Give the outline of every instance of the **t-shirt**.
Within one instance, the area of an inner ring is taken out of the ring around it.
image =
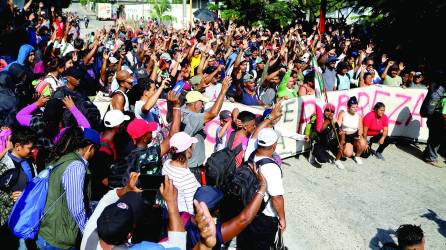
[[[256,92],[253,96],[248,93],[245,89],[246,88],[243,88],[242,99],[242,103],[245,105],[259,105],[259,97]]]
[[[194,195],[196,191],[200,186],[193,173],[187,168],[176,167],[171,165],[171,160],[169,159],[164,163],[162,171],[162,175],[167,175],[172,180],[174,185],[178,189],[178,194],[177,199],[179,212],[187,212],[194,215],[194,208],[193,203]]]
[[[337,74],[337,90],[346,90],[350,89],[350,78],[347,74],[343,75]]]
[[[143,119],[147,121],[148,122],[154,122],[159,123],[159,109],[156,105],[151,108],[148,112],[143,113],[142,110],[143,105],[144,107],[145,102],[139,100],[135,102],[135,103],[134,109],[135,117],[139,119]]]
[[[220,139],[218,136],[222,128],[223,127],[218,127],[216,131],[216,141],[214,149],[214,153],[215,152],[219,151],[225,148],[230,135],[232,131],[234,131],[235,130],[231,127],[228,128],[222,138]]]
[[[222,85],[221,83],[216,83],[218,84],[212,84],[206,88],[204,93],[203,95],[208,98],[209,98],[210,101],[216,101],[221,91]]]
[[[377,135],[381,133],[384,127],[388,127],[388,118],[385,114],[380,118],[378,119],[375,112],[371,110],[363,119],[363,125],[364,127],[368,127],[367,136],[373,136]]]
[[[274,217],[278,217],[277,213],[273,206],[271,201],[270,196],[277,196],[284,195],[284,192],[282,176],[282,172],[280,168],[277,164],[272,163],[268,163],[261,166],[261,172],[265,178],[267,185],[267,191],[264,198],[264,202],[268,202],[265,208],[262,213],[267,216]],[[261,157],[255,156],[254,159],[255,162],[268,157]]]
[[[236,167],[240,167],[242,164],[244,159],[243,159],[245,152],[246,149],[248,145],[248,138],[245,136],[238,136],[236,135],[233,143],[231,149],[235,149],[237,146],[241,144],[242,146],[242,151],[237,154],[235,158],[236,166]]]
[[[183,115],[182,126],[182,130],[190,136],[195,138],[199,141],[193,145],[193,153],[191,157],[188,162],[188,166],[191,168],[199,167],[204,163],[205,159],[205,145],[204,143],[206,136],[204,129],[204,119],[205,113],[196,113],[188,110],[184,105],[181,110]]]
[[[397,75],[394,77],[393,78],[389,75],[387,75],[384,80],[383,83],[383,85],[393,87],[400,87],[402,83],[402,79],[401,77]]]
[[[132,171],[138,172],[142,174],[155,175],[159,175],[162,169],[161,156],[161,149],[159,145],[155,145],[147,148],[137,148],[131,151],[130,154],[126,157],[126,161],[131,165],[130,173]]]
[[[323,73],[322,72],[323,80],[324,84],[327,91],[331,91],[335,90],[336,84],[336,74],[337,74],[335,69],[330,69],[327,67],[325,67]]]

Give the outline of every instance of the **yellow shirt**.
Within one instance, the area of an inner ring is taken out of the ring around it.
[[[201,59],[201,54],[197,55],[199,56],[194,56],[191,58],[190,67],[190,77],[193,77],[195,72],[195,68],[196,68],[200,65]]]

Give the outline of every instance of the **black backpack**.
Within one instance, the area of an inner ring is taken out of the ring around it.
[[[212,186],[222,189],[224,183],[226,179],[233,175],[236,169],[236,165],[235,158],[238,153],[243,149],[241,144],[235,148],[231,149],[235,136],[235,132],[232,132],[228,140],[227,145],[224,149],[213,153],[207,160],[205,165],[206,175],[206,184]]]
[[[249,167],[249,163],[253,163],[253,161],[255,154],[254,152],[245,163],[233,173],[235,174],[228,179],[223,188],[223,191],[225,195],[222,204],[222,212],[230,217],[232,217],[240,213],[244,207],[246,207],[256,194],[256,193],[259,188],[259,183],[256,176]],[[270,158],[264,158],[260,160],[255,162],[257,168],[259,168],[263,165],[271,163],[275,165],[282,171],[275,161]],[[262,200],[262,203],[258,211],[259,214],[264,210],[271,197],[270,195],[268,201]]]
[[[442,99],[445,92],[445,88],[442,86],[438,84],[432,84],[434,85],[430,87],[428,92],[420,108],[420,115],[425,118],[432,116],[438,107],[441,100]]]

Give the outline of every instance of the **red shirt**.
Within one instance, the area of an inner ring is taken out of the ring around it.
[[[368,127],[367,136],[373,136],[377,135],[381,133],[384,127],[388,127],[388,118],[385,114],[380,118],[378,118],[375,112],[371,110],[363,119],[363,125],[364,127]]]

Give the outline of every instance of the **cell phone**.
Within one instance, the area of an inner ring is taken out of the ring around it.
[[[176,95],[179,95],[182,91],[184,87],[185,83],[183,80],[179,80],[181,81],[178,81],[175,85],[172,90],[175,91]]]
[[[141,174],[138,178],[138,182],[137,187],[143,190],[144,191],[158,191],[165,178],[164,175],[153,175]]]

